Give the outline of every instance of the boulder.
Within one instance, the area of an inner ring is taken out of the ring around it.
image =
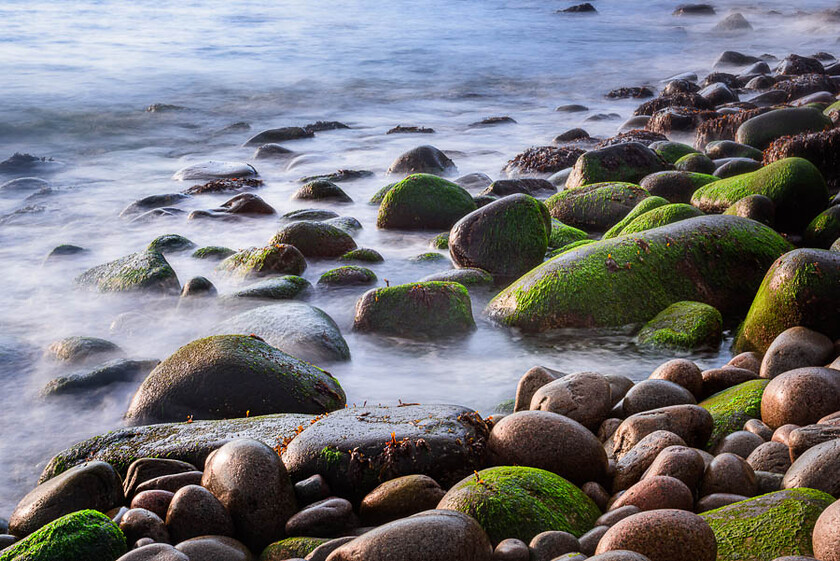
[[[688,171],[661,171],[646,176],[641,180],[639,185],[646,190],[652,197],[656,196],[661,197],[672,203],[690,203],[693,193],[700,187],[717,180],[716,176]]]
[[[708,445],[709,449],[715,447],[721,439],[730,434],[741,429],[748,420],[761,418],[761,410],[762,396],[768,383],[766,380],[754,380],[745,382],[720,392],[701,402],[699,406],[707,410],[712,416],[714,427]]]
[[[376,283],[378,279],[375,273],[370,269],[363,267],[351,265],[347,265],[332,269],[322,274],[317,283],[319,287],[333,287],[362,286]]]
[[[814,557],[826,561],[838,561],[840,558],[840,502],[836,501],[825,510],[823,512],[817,520],[813,533],[813,547]]]
[[[569,244],[587,239],[587,233],[575,227],[567,225],[552,217],[551,220],[551,230],[549,234],[548,245],[548,249],[557,249],[568,245]]]
[[[314,132],[301,127],[284,127],[280,128],[270,129],[261,132],[255,135],[245,142],[244,146],[261,146],[268,143],[276,143],[306,138],[310,138],[314,136]]]
[[[449,229],[461,218],[476,209],[476,205],[471,195],[458,185],[436,176],[423,173],[418,173],[407,177],[393,186],[382,199],[377,218],[377,227],[385,229]]]
[[[650,196],[643,199],[625,216],[604,234],[601,239],[605,240],[613,238],[621,235],[626,227],[637,218],[657,208],[668,205],[668,201],[664,198],[659,196]],[[669,172],[660,172],[664,174]]]
[[[634,234],[666,225],[683,220],[704,215],[703,213],[690,205],[679,203],[677,204],[667,204],[648,211],[635,218],[621,230],[621,235],[627,235]]]
[[[251,280],[271,275],[300,275],[305,271],[307,264],[303,255],[296,247],[286,244],[277,244],[260,248],[256,247],[242,250],[226,258],[218,265],[217,269],[230,274],[242,280]]]
[[[648,322],[637,335],[637,339],[640,345],[647,346],[671,348],[681,350],[695,350],[701,348],[717,348],[722,340],[723,319],[719,311],[713,307],[700,302],[683,302],[673,303]]]
[[[296,536],[294,537],[288,537],[268,545],[262,552],[260,556],[260,561],[282,561],[296,559],[303,559],[317,548],[329,541],[329,538]]]
[[[382,483],[364,497],[359,507],[359,514],[365,524],[378,525],[402,518],[416,513],[435,508],[446,493],[435,480],[425,475],[406,475]]]
[[[521,175],[539,175],[546,176],[572,167],[580,156],[584,153],[584,149],[574,146],[541,146],[539,147],[532,147],[517,155],[507,163],[502,172],[511,177],[517,177]]]
[[[258,174],[255,168],[249,164],[242,162],[208,161],[185,167],[177,171],[172,177],[172,179],[181,181],[196,180],[210,180],[222,178],[241,178],[254,177]]]
[[[339,257],[358,247],[350,235],[341,229],[324,222],[310,221],[297,221],[285,226],[272,237],[269,245],[274,246],[286,244],[296,247],[305,257],[333,258]],[[300,274],[291,271],[287,271],[292,274]]]
[[[299,276],[293,275],[284,275],[282,276],[269,278],[261,281],[255,282],[222,297],[224,302],[233,302],[239,299],[270,300],[284,300],[295,299],[302,296],[311,289],[311,284],[305,279]]]
[[[126,414],[127,421],[134,425],[195,419],[216,419],[275,413],[323,413],[343,407],[345,403],[344,392],[338,382],[327,372],[291,356],[254,337],[238,335],[217,335],[194,341],[182,347],[156,367],[137,391]]]
[[[840,371],[829,368],[815,367],[805,367],[788,371],[773,378],[766,386],[761,401],[761,418],[770,428],[775,429],[787,424],[803,426],[815,423],[825,416],[840,410]]]
[[[784,136],[795,135],[805,132],[817,132],[832,128],[831,120],[819,110],[810,107],[776,109],[751,118],[746,121],[738,127],[735,137],[735,141],[762,150],[766,149],[772,141]]]
[[[342,188],[330,181],[321,179],[309,182],[305,184],[292,194],[291,199],[308,200],[329,201],[343,203],[349,203],[353,201]]]
[[[146,251],[126,256],[116,260],[91,268],[79,276],[76,281],[79,285],[96,289],[101,292],[117,292],[144,291],[168,294],[179,294],[181,288],[175,272],[162,254],[154,251]]]
[[[696,404],[696,400],[690,391],[675,383],[664,380],[649,379],[638,382],[627,392],[622,401],[622,409],[624,414],[628,416],[655,409],[675,405]]]
[[[126,540],[121,530],[104,514],[91,510],[82,510],[65,515],[23,539],[0,551],[0,561],[65,561],[73,559],[89,561],[113,561],[126,552]]]
[[[40,392],[41,397],[45,397],[74,394],[84,397],[91,397],[93,393],[100,389],[116,383],[124,383],[140,381],[158,364],[158,360],[137,360],[117,359],[105,363],[91,371],[83,371],[55,378],[45,385]]]
[[[832,340],[818,332],[801,326],[795,326],[784,331],[775,338],[765,353],[761,363],[760,374],[762,378],[771,379],[781,374],[798,368],[823,365],[829,362],[835,355],[834,344]]]
[[[395,159],[387,170],[387,174],[403,175],[416,174],[432,174],[442,176],[449,175],[453,175],[457,173],[457,168],[451,159],[446,156],[442,151],[431,145],[424,145],[412,149],[402,154]]]
[[[684,440],[685,444],[692,447],[703,447],[708,440],[713,428],[713,419],[710,413],[705,409],[696,405],[687,404],[663,407],[632,415],[623,421],[616,431],[614,438],[615,442],[614,451],[617,459],[631,451],[643,438],[652,433],[659,430],[672,432]]]
[[[784,158],[799,157],[808,160],[820,170],[832,190],[836,190],[840,176],[838,172],[838,165],[840,165],[840,132],[836,128],[826,131],[800,134],[782,137],[772,142],[764,152],[764,163],[770,163]],[[838,115],[835,108],[835,115]]]
[[[156,238],[147,246],[147,251],[155,251],[162,254],[183,252],[198,247],[195,243],[181,235],[175,234],[167,234]]]
[[[551,215],[564,224],[588,231],[605,232],[614,226],[631,212],[649,194],[643,189],[631,183],[612,182],[610,183],[596,183],[573,189],[566,189],[547,199],[545,203]]]
[[[652,561],[683,561],[688,550],[696,561],[715,561],[717,554],[715,535],[707,522],[695,514],[681,510],[661,509],[636,514],[622,520],[609,529],[599,543],[596,552],[596,556],[615,550],[627,550],[642,554]]]
[[[594,183],[605,182],[625,182],[636,183],[647,175],[668,169],[669,165],[652,150],[643,144],[636,142],[629,142],[589,151],[579,157],[574,166],[573,170],[566,183],[567,190]]]
[[[831,206],[815,217],[806,227],[803,233],[803,243],[810,247],[824,249],[830,249],[835,240],[840,239],[840,206]]]
[[[547,411],[565,416],[584,425],[588,429],[594,432],[608,416],[612,407],[610,382],[604,375],[591,372],[582,372],[567,375],[543,385],[534,393],[530,403],[530,410]]]
[[[786,489],[802,488],[819,490],[840,499],[840,479],[836,476],[840,468],[840,439],[833,439],[813,447],[801,454],[793,463],[784,476],[781,486]]]

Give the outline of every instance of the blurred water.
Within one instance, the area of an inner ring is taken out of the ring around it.
[[[52,157],[64,164],[48,176],[53,192],[27,201],[25,192],[0,195],[0,215],[30,206],[30,212],[0,223],[0,351],[8,345],[38,354],[53,340],[70,335],[102,336],[118,342],[131,356],[163,358],[231,312],[218,308],[177,309],[174,301],[137,296],[94,295],[76,290],[72,279],[88,267],[139,250],[157,235],[178,232],[201,244],[238,248],[264,244],[279,226],[272,218],[229,223],[170,220],[134,226],[117,217],[121,209],[139,197],[185,189],[169,177],[182,166],[209,159],[249,161],[254,150],[240,146],[251,134],[267,128],[336,119],[354,127],[285,144],[300,155],[290,162],[256,162],[266,186],[258,193],[281,213],[306,206],[289,200],[300,176],[346,168],[374,170],[375,177],[342,185],[356,202],[334,210],[363,222],[356,243],[379,250],[387,261],[372,267],[382,281],[411,282],[447,266],[409,263],[410,257],[426,251],[433,233],[380,232],[375,229],[375,211],[366,200],[388,180],[383,171],[402,151],[427,142],[452,152],[462,174],[480,170],[496,178],[505,162],[527,146],[549,143],[557,133],[580,124],[587,114],[554,113],[557,104],[584,103],[594,112],[615,112],[628,118],[637,102],[605,100],[603,94],[614,87],[650,84],[685,70],[705,73],[724,48],[783,56],[792,51],[805,55],[834,47],[836,28],[814,13],[835,4],[813,0],[802,14],[778,0],[763,2],[759,10],[741,2],[717,1],[718,17],[676,18],[670,15],[677,2],[597,0],[598,15],[555,14],[567,1],[446,0],[378,2],[217,1],[152,2],[4,0],[0,6],[0,70],[0,160],[17,151]],[[624,333],[565,332],[526,338],[478,320],[479,330],[461,340],[432,344],[352,334],[353,305],[363,290],[315,293],[310,301],[333,315],[351,345],[352,362],[327,366],[342,382],[350,403],[453,402],[489,410],[512,395],[519,375],[536,363],[569,371],[590,370],[642,378],[669,355],[639,352]],[[45,403],[36,398],[40,386],[65,371],[39,360],[30,366],[20,357],[0,362],[0,516],[7,515],[53,453],[81,439],[117,427],[134,385],[115,388],[104,401],[92,404],[74,399]],[[742,10],[756,31],[723,39],[708,32],[731,9]],[[178,256],[170,259],[182,282],[197,274],[208,276],[223,291],[231,285],[212,271],[213,264]],[[42,258],[59,243],[77,243],[91,252],[44,267]],[[148,315],[134,333],[112,333],[108,327],[118,314],[129,311]],[[492,115],[511,115],[519,124],[468,130],[465,125]],[[435,135],[384,135],[396,124],[431,126]],[[190,200],[183,208],[211,208],[229,197],[207,195]],[[620,120],[584,124],[593,135],[612,135]],[[730,358],[725,346],[720,354],[694,356],[702,365],[718,365]],[[153,102],[181,105],[185,111],[152,113],[143,110]],[[313,282],[334,263],[312,262],[305,276]],[[251,132],[219,132],[240,120],[251,124]],[[476,318],[490,295],[475,294]]]

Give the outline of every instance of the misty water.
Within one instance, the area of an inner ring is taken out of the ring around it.
[[[814,13],[835,4],[812,0],[803,14],[778,0],[752,4],[720,0],[714,17],[677,18],[670,15],[677,2],[597,0],[598,15],[556,14],[563,1],[433,0],[422,2],[322,2],[209,0],[188,2],[43,2],[4,0],[0,6],[0,160],[18,151],[56,159],[40,176],[50,182],[50,193],[0,192],[0,351],[0,516],[7,516],[53,454],[86,437],[117,428],[137,383],[113,387],[93,401],[71,398],[43,401],[37,393],[48,380],[75,370],[39,358],[51,341],[70,335],[99,336],[116,342],[133,358],[164,358],[232,314],[228,307],[177,307],[177,299],[134,295],[100,295],[77,289],[73,279],[89,267],[141,250],[158,235],[177,232],[200,244],[241,248],[265,244],[281,224],[276,216],[230,222],[185,220],[185,215],[136,225],[118,217],[121,210],[139,197],[182,190],[192,185],[171,180],[175,170],[210,159],[254,162],[266,185],[256,192],[282,214],[296,208],[324,207],[358,219],[365,227],[354,237],[359,246],[377,249],[386,261],[372,266],[381,284],[411,282],[450,266],[446,262],[416,264],[409,259],[427,251],[434,232],[377,231],[370,196],[390,180],[384,172],[396,155],[426,142],[449,152],[462,174],[481,171],[497,179],[506,161],[529,146],[549,144],[554,135],[581,124],[594,136],[611,136],[639,102],[606,100],[602,94],[617,86],[657,85],[665,77],[690,70],[703,76],[723,49],[782,57],[793,51],[806,56],[835,46],[837,28]],[[352,361],[322,365],[339,379],[351,403],[442,402],[464,404],[486,412],[512,396],[519,376],[537,363],[568,372],[590,370],[641,379],[673,354],[637,350],[628,331],[605,333],[578,331],[527,337],[492,325],[480,316],[492,293],[472,293],[478,328],[473,334],[441,343],[424,343],[352,333],[353,307],[365,288],[326,291],[315,289],[308,301],[334,317],[350,346]],[[308,124],[317,120],[340,120],[352,128],[318,133],[315,138],[284,143],[297,154],[287,161],[252,161],[253,149],[241,146],[254,133],[273,127]],[[340,184],[356,202],[340,206],[289,201],[300,177],[344,168],[373,170],[376,176]],[[196,275],[207,276],[225,293],[235,286],[212,270],[214,263],[190,258],[188,253],[169,257],[182,283]],[[731,9],[741,10],[756,30],[733,37],[715,37],[708,30]],[[90,249],[84,255],[44,264],[48,250],[65,242]],[[687,355],[704,367],[720,365],[731,357],[726,340],[719,353]],[[201,195],[180,205],[185,210],[216,207],[230,195]],[[467,129],[469,123],[500,114],[512,116],[518,124]],[[433,127],[434,135],[385,135],[397,124]],[[304,276],[313,283],[336,262],[311,260]],[[573,102],[589,106],[590,113],[558,113],[553,108]],[[622,119],[582,123],[592,113],[618,113]],[[155,102],[183,106],[182,111],[146,112]],[[114,319],[128,311],[134,319],[113,330]],[[239,121],[250,124],[250,131],[224,129]],[[605,293],[603,305],[615,305]]]

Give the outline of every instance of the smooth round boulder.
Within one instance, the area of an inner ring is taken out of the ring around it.
[[[154,543],[137,548],[118,558],[117,561],[190,561],[189,557],[176,549],[173,545],[158,543]]]
[[[785,474],[782,483],[783,489],[803,488],[816,489],[836,497],[840,496],[840,480],[837,476],[840,471],[840,439],[833,439],[811,448],[798,457]]]
[[[715,493],[710,495],[706,495],[697,502],[695,510],[697,513],[701,513],[716,509],[749,499],[749,497],[734,494],[722,493]]]
[[[294,246],[306,257],[325,258],[334,258],[339,257],[357,248],[355,241],[347,232],[335,226],[322,222],[304,220],[294,222],[285,226],[272,237],[269,245],[277,245],[286,244]]]
[[[435,147],[430,145],[422,145],[406,152],[397,157],[388,168],[386,174],[433,174],[443,176],[457,174],[457,168],[451,159],[446,156],[442,151]]]
[[[326,561],[389,561],[395,559],[406,561],[492,561],[492,547],[484,531],[474,519],[459,512],[440,510],[430,510],[377,527],[332,552]]]
[[[181,348],[158,365],[149,375],[137,391],[126,414],[127,421],[134,425],[204,419],[238,418],[248,415],[256,416],[274,413],[322,413],[344,407],[345,395],[337,380],[324,371],[285,353],[254,337],[239,335],[217,335],[194,341]]]
[[[434,509],[446,493],[435,480],[425,475],[418,474],[400,477],[387,481],[381,484],[365,496],[359,507],[359,514],[364,524],[373,525],[378,525],[409,516],[418,512]]]
[[[749,457],[756,448],[765,443],[761,437],[749,431],[744,430],[735,432],[725,436],[718,442],[713,451],[715,455],[726,453],[733,453],[745,459]]]
[[[762,355],[758,353],[750,351],[746,351],[734,356],[726,365],[748,370],[760,375],[761,360],[762,361]]]
[[[669,476],[683,482],[689,489],[694,490],[698,488],[706,468],[705,463],[701,455],[694,449],[686,446],[674,445],[664,449],[658,454],[642,477],[642,481],[648,478],[660,476]]]
[[[653,561],[684,561],[686,552],[690,551],[693,559],[697,561],[715,561],[717,554],[717,545],[715,535],[707,522],[695,514],[681,510],[666,509],[639,513],[629,517],[612,526],[599,543],[595,556],[614,550],[630,550],[641,554]]]
[[[218,499],[209,491],[202,486],[194,485],[188,485],[178,490],[172,499],[166,515],[166,525],[175,544],[198,536],[209,535],[234,536],[233,522],[230,515]]]
[[[530,551],[527,544],[521,540],[514,538],[508,538],[500,542],[494,549],[493,556],[493,561],[530,561]]]
[[[187,540],[176,545],[176,549],[188,556],[190,560],[213,561],[253,561],[253,557],[249,550],[240,542],[232,538],[224,536],[202,536]]]
[[[534,366],[525,373],[520,379],[517,385],[514,406],[514,412],[529,410],[532,399],[537,390],[564,375],[563,373],[552,369],[541,366]]]
[[[611,550],[600,554],[591,556],[587,559],[594,561],[650,561],[648,557],[637,552],[625,550]]]
[[[125,495],[128,499],[133,497],[138,486],[152,479],[162,476],[188,472],[197,470],[195,466],[189,463],[178,460],[162,458],[141,458],[132,462],[128,467],[125,479],[123,485]]]
[[[565,416],[545,411],[521,411],[504,417],[493,427],[488,440],[488,451],[497,458],[500,465],[515,465],[535,467],[550,471],[578,484],[603,477],[607,469],[607,456],[601,444],[593,434],[579,423]]]
[[[322,537],[337,537],[342,535],[358,526],[358,520],[353,511],[353,506],[348,500],[337,497],[331,497],[308,505],[288,519],[285,526],[286,535],[297,536]]]
[[[130,545],[135,544],[142,538],[148,538],[157,543],[170,543],[170,533],[164,522],[159,516],[149,510],[133,508],[123,514],[119,521],[120,530],[124,533],[128,544]]]
[[[719,493],[725,493],[741,495],[751,497],[757,493],[757,485],[754,471],[744,459],[732,453],[724,453],[715,457],[706,469],[701,486],[701,496]]]
[[[121,479],[112,466],[102,461],[91,461],[71,468],[39,485],[20,500],[9,519],[8,526],[9,533],[20,538],[26,537],[51,522],[69,514],[88,509],[106,512],[123,503],[124,499]]]
[[[597,526],[579,538],[581,554],[588,556],[593,556],[598,544],[610,527],[603,525],[601,526]]]
[[[655,369],[648,379],[655,380],[666,380],[679,385],[691,392],[695,399],[700,399],[702,396],[702,376],[700,368],[692,361],[685,359],[674,359],[664,363]]]
[[[623,412],[628,416],[651,410],[674,405],[697,404],[692,392],[682,386],[670,381],[657,379],[649,379],[637,383],[628,391],[623,400]]]
[[[835,353],[833,341],[824,335],[806,327],[796,326],[785,330],[775,338],[765,353],[761,363],[760,377],[770,379],[786,372],[799,368],[824,365],[829,362]]]
[[[451,228],[457,221],[477,208],[476,203],[468,192],[458,185],[436,176],[421,173],[411,175],[394,185],[383,198],[377,216],[377,227],[384,229],[432,229],[441,230]]]
[[[617,492],[628,488],[640,480],[646,471],[654,462],[660,453],[671,446],[686,446],[685,440],[671,432],[663,430],[657,430],[645,436],[628,451],[621,456],[615,463],[613,482],[613,493]]]
[[[324,179],[318,179],[306,183],[293,193],[291,199],[308,200],[316,200],[320,201],[324,200],[342,203],[350,203],[352,200],[343,189],[331,181]]]
[[[239,251],[227,257],[217,266],[217,270],[224,272],[240,280],[252,280],[271,275],[301,275],[307,267],[306,259],[299,249],[289,244],[275,244],[264,247],[253,247]]]
[[[689,511],[693,510],[694,502],[693,491],[683,482],[671,476],[654,475],[646,477],[628,489],[616,500],[612,504],[609,508],[614,509],[630,505],[636,506],[642,511],[647,511],[661,509],[676,509]]]
[[[283,535],[286,521],[296,512],[296,501],[293,487],[283,462],[272,448],[258,441],[246,439],[236,439],[226,444],[209,455],[206,462],[202,485],[215,495],[230,514],[235,528],[235,535],[253,550],[258,551]]]
[[[789,371],[772,379],[764,391],[761,402],[761,419],[770,427],[775,429],[787,424],[794,424],[803,426],[815,423],[824,416],[840,410],[840,372],[829,368],[807,367]]]
[[[773,430],[762,421],[758,419],[749,419],[744,425],[744,430],[751,432],[759,436],[763,441],[768,442],[772,439],[773,434]]]
[[[531,561],[551,561],[557,557],[569,553],[580,551],[580,544],[577,538],[568,532],[548,530],[537,535],[529,542],[530,557]]]
[[[165,519],[168,508],[171,501],[174,496],[174,492],[163,490],[147,490],[135,495],[130,504],[130,508],[144,509],[152,512],[162,519]]]
[[[702,372],[704,398],[707,398],[718,393],[730,388],[758,378],[758,376],[751,370],[743,369],[730,366],[706,370]]]
[[[814,527],[813,536],[813,542],[814,556],[821,561],[840,561],[840,501],[836,501],[824,510],[818,519]]]
[[[582,372],[564,376],[540,387],[533,395],[530,405],[531,410],[547,411],[565,416],[578,422],[591,431],[595,432],[609,414],[612,407],[610,382],[603,375],[592,372]]]
[[[635,414],[625,419],[616,431],[615,440],[615,454],[618,459],[631,450],[641,439],[657,430],[663,430],[671,432],[682,438],[687,445],[700,448],[704,447],[712,433],[713,421],[711,414],[705,409],[696,405],[676,405],[656,409]]]

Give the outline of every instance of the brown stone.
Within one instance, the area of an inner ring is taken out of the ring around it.
[[[832,359],[834,352],[834,346],[833,341],[824,335],[806,327],[796,326],[787,329],[778,335],[773,341],[765,353],[761,365],[760,376],[763,378],[772,379],[781,374],[799,368],[814,366],[822,366]]]
[[[762,396],[761,409],[761,419],[773,429],[786,424],[808,425],[814,423],[827,414],[840,410],[840,372],[832,369],[815,367],[807,367],[789,371],[774,378],[767,386]]]
[[[641,439],[628,453],[622,456],[616,463],[615,475],[613,481],[613,492],[617,492],[628,488],[640,480],[645,472],[654,462],[657,456],[664,450],[672,446],[685,446],[684,440],[673,433],[666,431],[655,431]]]
[[[813,542],[814,556],[821,561],[840,561],[840,501],[836,501],[825,510],[823,512],[818,519],[814,528],[813,535]]]
[[[136,492],[137,487],[143,483],[152,479],[166,475],[171,475],[193,471],[196,471],[196,467],[189,463],[177,460],[158,458],[141,458],[131,463],[128,468],[124,482],[124,493],[127,498],[131,499]]]
[[[136,487],[135,492],[136,494],[151,490],[162,490],[174,493],[184,486],[191,485],[200,485],[203,474],[201,471],[191,471],[181,473],[156,477],[142,483]]]
[[[691,552],[691,558],[695,561],[715,561],[717,554],[717,545],[714,533],[706,521],[694,514],[686,511],[669,509],[643,512],[625,519],[613,526],[603,537],[596,550],[596,556],[611,550],[628,550],[640,553],[653,561],[684,561],[687,552]]]
[[[673,405],[696,404],[696,400],[691,392],[678,384],[665,380],[645,380],[636,384],[628,391],[623,400],[623,411],[626,416]]]
[[[399,477],[385,482],[381,484],[365,496],[359,507],[359,514],[365,524],[379,525],[426,510],[434,509],[446,493],[435,480],[427,476],[418,474]]]
[[[840,438],[840,426],[836,425],[828,425],[816,424],[797,428],[790,432],[788,436],[788,444],[790,459],[794,461],[807,450],[821,443]]]
[[[119,557],[117,561],[190,561],[189,557],[176,549],[172,545],[157,543],[139,545],[138,541],[138,547]]]
[[[715,509],[748,499],[748,497],[741,495],[722,493],[715,493],[713,494],[707,495],[697,502],[696,511],[697,513],[701,513]]]
[[[656,475],[645,478],[631,487],[611,505],[613,509],[628,505],[633,505],[644,511],[663,509],[693,510],[694,500],[693,491],[680,480],[669,476]]]
[[[591,481],[581,485],[581,490],[592,499],[601,511],[604,511],[610,498],[610,495],[602,485],[596,482]]]
[[[516,392],[514,408],[514,412],[529,410],[533,396],[539,388],[555,380],[564,375],[561,372],[540,366],[535,366],[529,370],[520,378]]]
[[[706,468],[703,458],[695,449],[684,446],[677,445],[667,447],[660,452],[643,476],[642,481],[650,477],[661,476],[669,476],[680,480],[693,492],[698,488]]]
[[[706,470],[701,487],[701,496],[717,493],[725,493],[741,495],[749,497],[756,496],[757,486],[754,471],[744,459],[734,454],[725,453],[715,457]]]
[[[331,497],[309,505],[292,516],[286,523],[285,529],[288,536],[324,537],[336,537],[344,535],[349,531],[358,526],[358,520],[349,501],[338,497]]]
[[[578,422],[591,431],[596,431],[599,426],[607,417],[611,409],[611,391],[609,382],[604,376],[591,372],[582,372],[564,376],[541,387],[534,393],[530,406],[531,410],[547,411],[563,415]]]
[[[702,390],[703,382],[701,370],[695,363],[686,359],[674,359],[664,363],[655,369],[649,378],[665,380],[675,383],[690,391],[696,400],[702,398]]]
[[[785,424],[775,430],[771,439],[771,441],[781,443],[787,446],[790,433],[795,429],[800,428],[799,425],[793,424]]]
[[[234,536],[234,526],[230,515],[218,499],[209,491],[203,487],[196,485],[189,485],[180,489],[173,497],[166,514],[166,525],[175,544],[192,538],[207,535]]]
[[[785,489],[803,487],[821,490],[836,497],[840,496],[840,457],[840,439],[823,443],[813,447],[804,453],[793,463],[784,476],[781,486]]]
[[[595,523],[595,527],[602,526],[610,527],[616,524],[620,521],[635,514],[637,514],[642,511],[637,507],[633,505],[628,505],[623,507],[611,510],[605,513],[598,518]]]
[[[723,453],[733,453],[745,459],[759,446],[765,442],[760,436],[746,430],[742,430],[730,434],[721,439],[714,448],[713,453],[717,455]]]
[[[634,385],[633,381],[627,377],[615,374],[604,375],[609,382],[611,391],[611,405],[614,406],[619,402]]]
[[[750,419],[744,424],[744,429],[761,437],[765,441],[771,441],[773,434],[773,430],[762,421],[758,419]]]
[[[702,372],[704,398],[708,397],[729,388],[748,381],[758,379],[758,375],[754,372],[746,369],[728,366],[726,367],[707,370]]]
[[[587,556],[594,555],[597,545],[609,529],[609,526],[601,525],[603,526],[597,526],[579,538],[580,550],[581,553]]]
[[[162,519],[154,513],[148,510],[135,508],[129,510],[123,514],[119,522],[119,527],[125,535],[128,545],[131,546],[142,538],[149,538],[158,543],[170,543],[170,534]]]
[[[493,553],[493,561],[530,561],[530,551],[526,543],[516,538],[510,538],[502,541],[497,545]]]
[[[533,537],[529,544],[530,556],[531,561],[551,561],[557,557],[569,553],[580,551],[580,545],[578,539],[570,533],[561,531],[545,531]]]
[[[784,474],[791,465],[790,452],[788,446],[779,442],[766,442],[755,449],[747,458],[747,463],[752,467],[754,471],[766,471],[775,473]]]
[[[253,557],[247,547],[240,542],[230,537],[218,536],[202,536],[187,540],[176,545],[176,549],[187,555],[191,560],[210,561],[253,561]]]
[[[694,447],[702,447],[707,443],[713,429],[713,422],[711,414],[707,410],[695,405],[676,405],[635,414],[627,418],[617,429],[615,437],[615,455],[618,460],[636,445],[641,439],[655,431],[662,430],[672,432],[684,440],[684,444]]]
[[[145,509],[154,513],[164,520],[170,503],[175,494],[171,492],[162,490],[149,490],[135,495],[131,502],[130,506],[132,509],[137,508]]]
[[[734,367],[749,370],[756,374],[760,374],[762,356],[758,353],[752,351],[748,351],[739,354],[732,358],[727,364]]]

